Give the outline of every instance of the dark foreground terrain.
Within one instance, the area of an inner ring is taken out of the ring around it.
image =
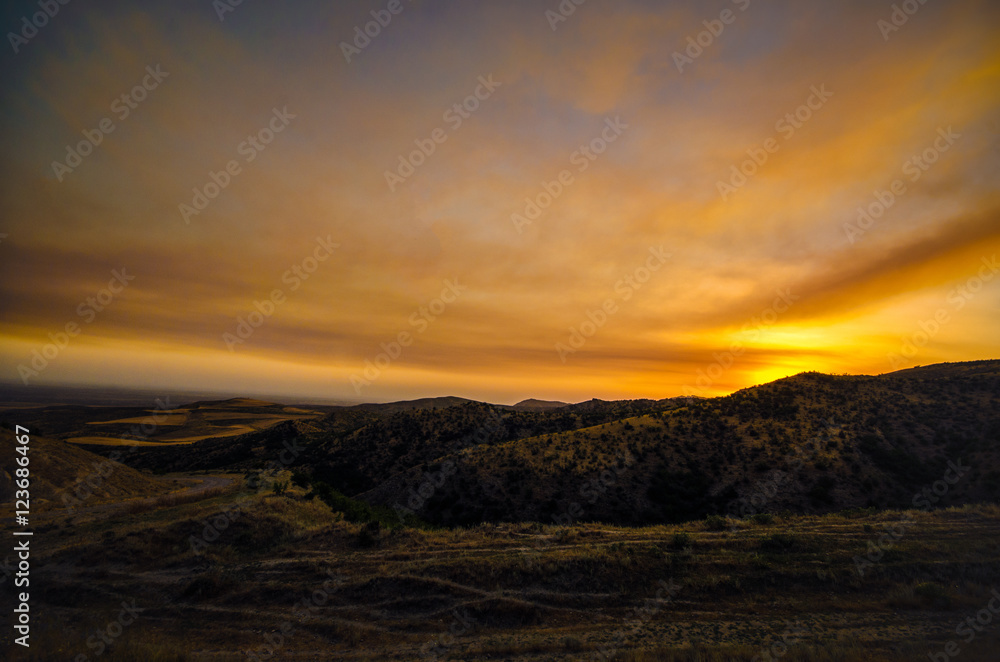
[[[38,516],[32,559],[34,632],[30,651],[14,650],[16,660],[417,660],[421,659],[500,660],[620,659],[625,660],[767,660],[766,652],[786,660],[918,660],[954,641],[964,660],[993,660],[1000,631],[991,621],[967,645],[955,627],[1000,606],[990,591],[1000,587],[1000,506],[972,506],[933,512],[858,512],[821,516],[758,517],[741,522],[711,519],[680,525],[628,529],[596,524],[563,527],[528,524],[491,524],[460,530],[383,529],[350,521],[295,486],[282,495],[245,489],[243,478],[220,477],[202,491],[171,497]]]
[[[0,494],[8,529],[30,528],[31,648],[16,646],[9,626],[0,635],[3,654],[14,660],[149,660],[702,660],[996,660],[1000,632],[1000,361],[922,367],[872,378],[808,373],[723,397],[499,406],[453,398],[364,406],[289,406],[249,399],[105,407],[45,402],[2,406]],[[15,424],[31,429],[31,527],[14,522]],[[15,556],[12,541],[0,552],[5,614],[15,609]]]

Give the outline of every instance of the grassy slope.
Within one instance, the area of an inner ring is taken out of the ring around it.
[[[949,461],[969,463],[973,470],[948,492],[945,503],[972,502],[1000,498],[1000,361],[931,366],[877,377],[844,377],[804,374],[711,400],[588,402],[549,411],[515,411],[475,402],[435,409],[388,407],[385,412],[343,407],[313,421],[287,421],[253,433],[170,448],[144,448],[126,459],[132,466],[163,471],[243,471],[277,460],[288,441],[296,438],[304,451],[294,460],[297,469],[346,493],[382,505],[408,505],[414,493],[449,461],[458,466],[455,474],[415,501],[419,515],[439,524],[563,519],[570,510],[580,511],[579,518],[634,525],[680,521],[733,510],[769,483],[780,483],[757,508],[771,511],[820,512],[859,506],[895,507],[911,503],[915,493],[943,477]],[[235,402],[202,404],[252,416],[278,407]],[[170,430],[175,435],[191,435],[187,425]],[[114,420],[126,412],[117,410],[100,418]],[[76,420],[75,427],[99,428]]]
[[[230,653],[257,648],[287,620],[295,630],[283,639],[282,656],[297,651],[306,659],[413,660],[449,630],[457,614],[470,625],[448,652],[455,660],[525,660],[582,659],[604,646],[627,660],[692,659],[692,645],[703,651],[700,660],[748,660],[782,635],[789,620],[803,629],[786,660],[917,660],[955,636],[955,624],[987,605],[990,587],[1000,585],[1000,507],[965,507],[946,511],[793,517],[765,523],[742,522],[736,530],[711,531],[705,522],[631,529],[594,524],[560,527],[525,524],[484,525],[468,529],[425,531],[406,529],[366,536],[360,525],[347,523],[317,500],[306,500],[298,489],[283,497],[228,491],[197,502],[132,514],[102,513],[44,517],[36,523],[34,571],[47,580],[33,593],[37,611],[52,630],[38,632],[29,659],[40,660],[87,652],[86,635],[112,620],[122,600],[135,600],[144,613],[100,659],[238,660],[246,657]],[[868,553],[868,544],[907,517],[915,522],[882,558],[859,577],[854,558]],[[188,539],[239,502],[243,512],[200,557],[192,552]],[[293,605],[321,587],[328,569],[343,578],[306,622],[292,613]],[[982,633],[961,659],[986,660],[998,642],[995,629]],[[652,603],[660,580],[680,587],[671,603]],[[648,612],[637,621],[636,608]]]
[[[29,444],[31,509],[34,513],[41,509],[64,507],[63,494],[74,497],[78,494],[91,503],[162,494],[171,488],[166,484],[120,463],[111,461],[62,441],[31,434]],[[13,498],[16,487],[12,482],[13,474],[18,465],[13,461],[19,456],[13,451],[17,447],[12,430],[0,429],[0,442],[5,460],[3,469],[0,473],[0,501],[13,514]]]
[[[628,418],[589,428],[512,440],[442,457],[391,476],[363,496],[373,503],[406,505],[408,496],[449,460],[457,466],[456,474],[434,489],[418,511],[423,518],[444,524],[465,524],[482,520],[544,520],[565,515],[576,502],[584,512],[580,518],[632,524],[680,521],[733,508],[739,497],[750,498],[771,482],[779,485],[758,509],[768,511],[823,512],[861,506],[897,507],[910,505],[915,494],[944,476],[951,460],[973,468],[951,488],[943,503],[960,503],[996,499],[1000,491],[1000,361],[907,371],[880,377],[839,377],[808,373],[678,409]],[[595,501],[595,480],[604,483]]]

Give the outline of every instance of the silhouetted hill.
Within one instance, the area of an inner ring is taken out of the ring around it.
[[[533,399],[526,399],[511,406],[512,409],[528,411],[539,410],[546,410],[557,409],[561,407],[567,406],[567,403],[556,401],[548,401]]]
[[[721,397],[609,422],[597,426],[526,437],[450,455],[392,477],[362,496],[368,501],[389,506],[420,504],[414,511],[423,518],[442,524],[468,524],[484,520],[599,520],[629,524],[681,521],[713,513],[734,515],[782,511],[815,512],[857,507],[910,507],[925,488],[943,490],[951,465],[969,469],[942,496],[929,495],[934,506],[995,499],[1000,492],[1000,361],[916,369],[875,377],[806,373]],[[446,480],[435,479],[444,469]]]
[[[941,496],[931,494],[935,506],[996,499],[1000,491],[1000,360],[921,367],[878,376],[841,376],[805,373],[717,398],[613,401],[594,400],[565,406],[516,408],[450,398],[337,408],[322,416],[315,412],[237,436],[209,439],[183,446],[141,449],[127,458],[130,465],[162,471],[222,470],[247,471],[278,462],[289,443],[298,450],[288,465],[311,481],[325,483],[342,493],[378,505],[407,508],[430,522],[448,525],[495,521],[597,520],[623,524],[675,522],[717,514],[747,515],[756,512],[820,512],[859,507],[910,507],[924,488],[941,488],[950,466],[969,467]],[[261,403],[242,412],[291,412],[277,404]]]
[[[351,406],[350,409],[383,413],[391,413],[421,409],[441,409],[476,402],[465,398],[451,396],[438,397],[388,403],[369,403]]]

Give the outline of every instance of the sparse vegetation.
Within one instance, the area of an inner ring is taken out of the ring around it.
[[[708,531],[722,531],[729,527],[725,518],[717,515],[709,515],[705,521],[705,526]]]
[[[139,468],[155,461],[208,472],[158,478],[118,464],[71,514],[60,507],[58,486],[38,485],[45,498],[32,522],[41,545],[31,557],[47,578],[35,594],[41,611],[65,615],[63,626],[20,659],[63,659],[73,654],[60,641],[84,642],[126,598],[141,598],[148,612],[101,656],[101,660],[201,660],[207,651],[247,650],[280,625],[303,595],[324,595],[314,618],[283,639],[282,656],[418,660],[422,647],[455,630],[452,659],[580,659],[614,647],[617,660],[751,660],[777,639],[791,618],[802,620],[805,634],[781,656],[782,661],[914,660],[943,645],[961,617],[980,611],[1000,579],[1000,506],[987,502],[995,498],[998,423],[996,366],[971,364],[931,379],[913,375],[864,378],[806,374],[717,399],[585,404],[550,410],[513,411],[475,403],[419,410],[345,409],[309,419],[279,423],[246,435],[136,454]],[[911,510],[915,493],[941,479],[950,459],[976,468],[948,487],[931,509]],[[93,466],[94,456],[62,441],[39,439],[52,467]],[[963,651],[963,660],[992,659],[998,635],[986,630]],[[675,600],[657,602],[657,591],[670,581],[680,588]],[[278,470],[267,468],[288,447],[299,449]],[[69,435],[74,424],[64,411],[52,424]],[[335,591],[315,594],[333,572],[339,577]],[[909,458],[923,458],[924,473],[913,474]],[[84,476],[64,469],[64,485]],[[938,403],[941,391],[953,400],[947,409]],[[195,535],[207,541],[197,550],[189,542]],[[267,476],[259,490],[250,479]]]

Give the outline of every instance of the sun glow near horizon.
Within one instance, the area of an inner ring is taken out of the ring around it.
[[[8,66],[5,90],[0,300],[6,319],[0,338],[0,379],[17,382],[114,384],[157,389],[202,384],[226,391],[379,401],[447,394],[508,403],[530,397],[567,401],[725,393],[804,371],[877,374],[920,363],[995,358],[1000,292],[991,267],[1000,248],[1000,47],[997,3],[969,0],[924,5],[906,26],[884,38],[877,25],[887,8],[862,2],[753,5],[680,71],[674,59],[711,14],[694,1],[658,5],[637,1],[582,6],[553,30],[536,4],[411,6],[348,63],[340,47],[360,19],[352,7],[305,2],[283,9],[280,25],[263,8],[244,5],[225,20],[146,2],[64,12]],[[109,106],[156,65],[169,74],[123,118]],[[115,126],[68,174],[52,166],[107,116]],[[135,277],[106,297],[115,269]],[[57,343],[70,323],[81,333]],[[196,216],[178,211],[198,202]]]

